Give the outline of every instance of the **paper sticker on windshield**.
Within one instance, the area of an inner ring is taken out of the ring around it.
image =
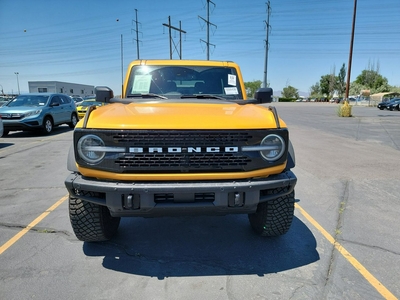
[[[136,75],[134,79],[134,83],[132,89],[132,94],[136,94],[149,93],[152,76],[150,75]]]
[[[239,94],[237,88],[238,87],[224,87],[225,94],[228,95],[237,95]]]
[[[236,86],[236,75],[228,74],[228,84],[234,86]]]

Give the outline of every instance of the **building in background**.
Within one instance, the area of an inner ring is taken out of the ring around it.
[[[94,95],[94,86],[90,85],[79,84],[73,83],[54,81],[29,81],[28,84],[30,93],[62,93],[71,96],[78,96],[83,97],[87,96]]]

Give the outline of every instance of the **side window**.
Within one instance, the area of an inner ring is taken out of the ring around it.
[[[62,98],[63,104],[69,104],[71,102],[71,98],[67,96],[61,96]]]
[[[60,97],[58,96],[54,96],[51,101],[51,105],[58,104],[60,105],[61,103]]]

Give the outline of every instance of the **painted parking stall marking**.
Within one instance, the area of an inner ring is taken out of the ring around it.
[[[9,248],[21,238],[34,227],[45,218],[68,198],[68,194],[59,200],[55,203],[39,216],[29,224],[23,229],[15,235],[13,237],[0,247],[0,255],[4,252]]]
[[[398,299],[378,280],[353,256],[337,241],[313,218],[299,205],[296,202],[295,206],[306,219],[327,239],[339,252],[368,282],[386,299]]]
[[[398,299],[377,279],[354,257],[337,241],[333,237],[313,218],[299,205],[296,202],[295,206],[300,212],[339,252],[372,286],[386,299]],[[29,224],[0,247],[0,255],[8,249],[45,218],[58,207],[68,198],[68,194],[60,199]]]

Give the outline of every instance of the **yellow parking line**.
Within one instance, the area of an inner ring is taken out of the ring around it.
[[[13,245],[15,243],[30,230],[34,227],[46,217],[49,213],[53,211],[62,203],[68,198],[68,195],[67,195],[63,197],[50,207],[38,217],[27,226],[15,235],[13,237],[0,247],[0,255]]]
[[[329,241],[343,256],[370,284],[386,299],[398,299],[378,280],[355,258],[338,242],[314,219],[299,205],[296,202],[295,206],[306,219]],[[49,213],[53,211],[67,199],[69,195],[66,195],[59,200],[23,229],[13,237],[0,247],[0,255],[4,252],[9,248],[23,236],[45,218]]]
[[[299,205],[296,202],[295,206],[308,221],[329,241],[356,270],[386,299],[398,299],[378,280],[354,257],[337,241],[314,219]]]

